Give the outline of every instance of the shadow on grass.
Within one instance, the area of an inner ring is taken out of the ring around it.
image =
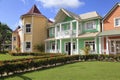
[[[18,77],[22,79],[20,80],[33,80],[31,78],[24,76],[20,74],[15,74],[17,75],[13,75],[8,77],[1,78],[0,80],[6,80],[7,78]]]
[[[22,75],[29,73],[36,72],[37,71],[41,71],[49,69],[51,69],[63,66],[69,64],[73,64],[77,62],[71,62],[73,63],[68,63],[54,66],[48,67],[43,67],[43,68],[32,71],[25,72],[21,73],[18,73],[11,75],[0,78],[0,80],[6,80],[8,78],[18,77],[22,79],[23,80],[33,80],[30,78]]]

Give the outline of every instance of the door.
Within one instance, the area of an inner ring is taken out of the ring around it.
[[[71,44],[72,43],[68,42],[68,55],[71,55]]]

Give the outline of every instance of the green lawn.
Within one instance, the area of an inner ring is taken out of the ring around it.
[[[0,54],[0,61],[8,60],[15,59],[26,58],[31,57],[33,56],[12,56],[8,54]]]
[[[77,62],[79,63],[70,64],[66,65],[53,68],[42,70],[40,70],[36,71],[23,74],[15,75],[4,79],[0,79],[1,80],[120,80],[120,63],[118,62]]]

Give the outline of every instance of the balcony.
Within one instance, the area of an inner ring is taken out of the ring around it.
[[[66,31],[61,31],[60,33],[60,31],[56,33],[56,37],[57,39],[62,38],[67,38],[76,37],[76,30],[64,30]]]

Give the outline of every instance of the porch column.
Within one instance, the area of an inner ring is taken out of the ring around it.
[[[79,39],[77,37],[77,54],[79,54]]]
[[[62,27],[60,22],[59,26],[60,24],[60,34],[58,34],[59,38],[61,38],[62,34],[61,36],[62,32]]]
[[[109,54],[109,48],[108,41],[108,37],[106,35],[106,54]]]
[[[73,55],[73,39],[71,37],[71,55]]]
[[[70,25],[71,35],[70,33],[71,41],[71,56],[73,53],[73,33],[72,26],[72,22],[70,20]]]
[[[97,37],[95,37],[95,53],[97,53]]]
[[[99,54],[102,54],[102,42],[101,41],[102,37],[99,37]]]
[[[55,35],[54,33],[55,37],[56,38],[57,33],[56,35],[57,29],[56,25],[55,28]]]
[[[79,30],[78,29],[79,23],[80,22],[76,21],[76,38],[78,36],[78,32]]]
[[[60,53],[62,53],[62,40],[60,38]]]
[[[55,53],[57,53],[57,40],[55,40]]]

